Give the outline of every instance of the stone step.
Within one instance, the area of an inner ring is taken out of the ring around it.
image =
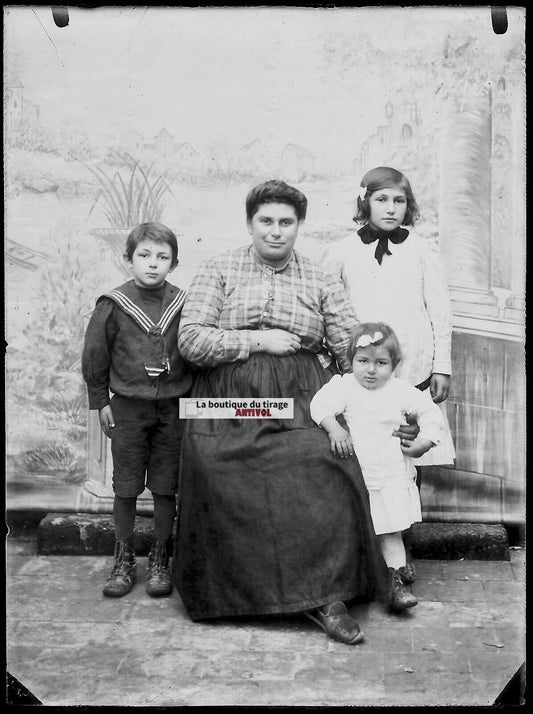
[[[429,522],[414,524],[406,534],[405,539],[414,559],[458,560],[462,558],[476,560],[510,560],[508,533],[502,524],[458,523]],[[114,530],[112,515],[48,513],[38,521],[36,526],[37,552],[42,555],[109,555],[113,553],[114,543]],[[136,552],[139,556],[147,555],[153,538],[153,517],[138,516],[135,521],[134,544]]]

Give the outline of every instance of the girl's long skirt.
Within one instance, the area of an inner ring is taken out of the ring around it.
[[[298,612],[338,600],[367,599],[384,596],[384,564],[371,521],[368,494],[356,458],[340,458],[331,452],[328,436],[310,419],[309,402],[317,390],[332,376],[310,352],[280,358],[264,354],[252,355],[248,361],[228,364],[198,374],[191,395],[199,400],[237,398],[294,399],[294,418],[188,419],[183,441],[179,512],[173,578],[191,619]]]

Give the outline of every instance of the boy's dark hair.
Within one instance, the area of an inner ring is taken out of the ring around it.
[[[172,230],[160,223],[154,222],[147,222],[139,225],[132,230],[128,236],[125,249],[125,255],[127,259],[131,261],[135,250],[140,243],[145,240],[150,240],[156,243],[165,243],[171,248],[172,256],[172,267],[176,266],[178,262],[178,246],[176,236]]]
[[[381,166],[370,170],[363,177],[361,181],[361,189],[367,188],[366,194],[363,200],[359,195],[357,198],[357,209],[353,221],[365,224],[370,220],[370,212],[369,199],[373,192],[386,188],[400,187],[405,193],[407,206],[405,216],[402,225],[413,226],[420,215],[418,206],[413,194],[411,186],[404,174],[394,168]]]
[[[307,204],[308,202],[306,197],[302,192],[280,180],[270,180],[253,188],[248,194],[246,200],[246,210],[247,220],[251,221],[253,217],[261,205],[267,203],[282,203],[290,205],[294,208],[299,222],[306,218]]]
[[[354,330],[351,336],[347,349],[347,358],[352,362],[358,349],[357,344],[360,337],[364,335],[374,336],[376,332],[380,332],[383,337],[371,342],[371,346],[382,345],[389,351],[394,370],[402,358],[401,348],[396,334],[388,324],[380,322],[367,322],[365,323],[360,323]]]

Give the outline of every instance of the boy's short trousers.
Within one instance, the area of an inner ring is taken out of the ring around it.
[[[151,492],[161,495],[174,495],[178,490],[178,480],[183,421],[179,419],[179,399],[149,400],[129,398],[114,394],[110,404],[115,425],[111,432],[111,448],[113,460],[113,488],[116,495],[125,498],[139,497],[146,486]]]

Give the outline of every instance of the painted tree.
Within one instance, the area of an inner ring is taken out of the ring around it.
[[[19,346],[10,353],[6,373],[9,396],[27,414],[35,411],[46,424],[50,435],[44,444],[21,456],[20,466],[34,473],[61,473],[66,480],[77,481],[86,477],[86,443],[88,412],[86,390],[81,374],[81,354],[87,321],[94,306],[94,296],[98,291],[101,278],[101,269],[92,257],[86,243],[70,223],[66,222],[55,231],[54,250],[50,241],[47,250],[53,260],[41,264],[38,299],[29,313]]]

